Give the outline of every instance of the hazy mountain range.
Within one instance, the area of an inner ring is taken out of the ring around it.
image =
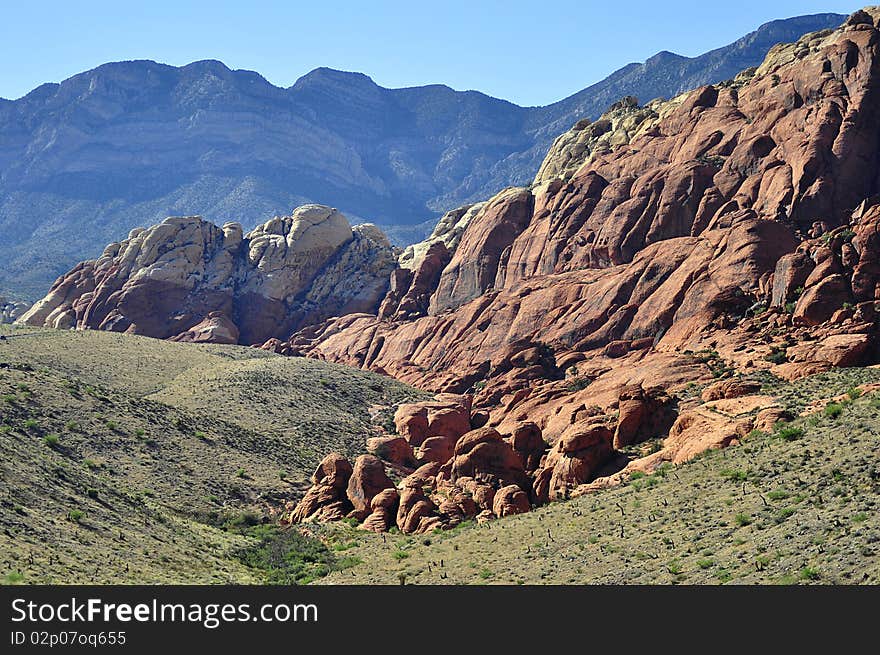
[[[442,211],[488,196],[507,185],[529,182],[554,138],[582,117],[594,118],[622,96],[633,95],[644,101],[733,77],[740,70],[758,64],[773,44],[797,40],[803,33],[839,26],[845,15],[821,14],[771,22],[729,45],[691,59],[663,51],[643,63],[627,65],[600,82],[546,107],[523,107],[473,91],[460,92],[441,85],[396,89],[380,88],[367,75],[318,68],[287,88],[276,87],[255,72],[230,69],[218,61],[200,61],[179,68],[150,61],[111,62],[58,83],[44,84],[16,101],[0,99],[0,289],[15,297],[33,298],[43,293],[54,278],[77,261],[97,255],[107,242],[124,238],[132,227],[156,223],[167,215],[200,215],[217,222],[237,219],[247,227],[309,201],[336,206],[354,222],[371,221],[386,227],[399,242],[418,239]],[[568,62],[576,75],[577,62]]]

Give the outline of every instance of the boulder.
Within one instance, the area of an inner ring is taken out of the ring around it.
[[[396,436],[380,436],[367,439],[366,447],[369,453],[385,461],[401,466],[407,466],[413,463],[415,459],[412,447],[404,437]]]
[[[441,436],[427,438],[414,452],[414,456],[416,461],[422,464],[429,462],[435,462],[440,464],[444,464],[453,456],[455,445],[457,440],[453,437]]]
[[[403,437],[414,447],[419,447],[427,437],[442,436],[456,439],[471,429],[470,412],[470,402],[468,398],[451,394],[441,394],[431,401],[401,404],[396,411],[394,420],[397,431]]]
[[[394,420],[396,431],[408,441],[413,446],[417,446],[421,444],[427,436],[428,423],[427,414],[427,407],[419,403],[407,403],[399,406],[395,413]]]
[[[346,495],[346,490],[354,468],[343,456],[336,453],[330,453],[320,463],[311,477],[312,486],[296,506],[288,519],[293,523],[310,520],[323,521],[337,520],[345,517],[351,511],[352,506]]]
[[[375,532],[385,532],[394,524],[399,502],[399,492],[392,488],[383,490],[374,496],[371,502],[371,512],[361,525],[362,529]]]
[[[701,398],[704,402],[741,397],[759,392],[761,388],[760,384],[756,382],[736,378],[716,382],[706,387],[701,394]]]
[[[236,344],[239,342],[239,329],[223,312],[210,312],[205,319],[188,330],[169,339],[170,341],[201,343]]]
[[[541,429],[536,423],[526,421],[515,425],[510,436],[507,440],[520,459],[525,470],[529,472],[537,469],[544,454],[548,447],[543,439]]]
[[[394,488],[394,484],[386,474],[384,465],[381,460],[372,455],[361,455],[356,460],[346,490],[346,495],[353,508],[350,515],[361,521],[370,513],[372,498],[385,489]]]
[[[513,449],[494,428],[485,427],[466,433],[456,445],[450,471],[452,481],[465,477],[472,478],[480,482],[496,485],[518,484],[523,487],[527,485],[527,478],[521,457]]]
[[[396,520],[397,527],[404,533],[413,533],[418,529],[421,519],[432,515],[435,508],[434,504],[426,495],[422,487],[409,484],[404,484],[400,491],[400,500]]]
[[[534,482],[534,493],[539,502],[545,502],[567,498],[571,491],[579,485],[588,482],[597,471],[612,457],[613,451],[612,442],[614,434],[606,424],[590,421],[573,424],[563,433],[548,455],[542,467],[536,474]]]
[[[837,334],[828,336],[818,341],[801,343],[790,347],[785,351],[789,360],[796,363],[807,362],[813,362],[838,367],[848,367],[860,365],[872,342],[871,334],[858,333],[856,334]]]
[[[775,307],[781,307],[794,298],[796,289],[803,287],[815,264],[807,254],[802,252],[795,252],[782,256],[776,264],[773,279],[771,305]]]
[[[345,489],[353,471],[353,467],[344,456],[337,453],[330,453],[322,459],[315,471],[311,476],[311,480],[314,485],[324,485],[339,489]]]
[[[790,412],[781,407],[771,407],[762,410],[757,413],[754,423],[754,429],[767,433],[773,432],[777,424],[781,422],[790,422],[793,418]]]
[[[647,391],[639,384],[624,386],[618,394],[618,422],[614,433],[613,448],[618,449],[639,441],[664,434],[675,420],[675,403],[662,389],[654,388]]]
[[[841,274],[833,274],[823,278],[814,285],[806,289],[796,304],[792,318],[793,322],[797,325],[816,326],[830,319],[835,312],[840,309],[843,303],[852,300],[846,279]]]
[[[519,487],[515,485],[508,485],[498,490],[494,497],[493,506],[493,513],[499,517],[525,513],[531,509],[528,494]]]

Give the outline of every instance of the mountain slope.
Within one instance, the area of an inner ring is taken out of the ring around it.
[[[770,431],[783,440],[797,440],[801,429],[784,425],[795,417],[766,386],[842,367],[864,366],[878,361],[880,278],[880,163],[876,148],[880,135],[880,6],[854,13],[840,29],[813,33],[773,49],[761,65],[721,84],[703,86],[665,102],[622,102],[596,122],[579,124],[554,144],[539,180],[527,188],[509,188],[481,204],[448,213],[428,242],[405,252],[379,313],[343,316],[296,332],[286,343],[266,343],[265,348],[383,372],[431,391],[464,395],[466,414],[456,425],[447,418],[460,410],[446,397],[402,408],[395,417],[398,450],[383,455],[390,464],[416,460],[397,492],[375,495],[369,516],[353,505],[365,528],[420,533],[529,511],[535,506],[599,491]],[[292,520],[333,518],[316,498],[336,500],[318,480],[290,516]],[[853,388],[843,397],[829,400],[828,417],[842,413],[841,403],[877,388]],[[574,158],[552,167],[554,158]]]
[[[301,495],[323,449],[329,447],[353,455],[360,451],[363,434],[372,430],[380,408],[422,396],[419,392],[383,377],[318,362],[269,356],[263,351],[232,346],[182,344],[97,331],[19,330],[0,325],[0,582],[51,583],[265,583],[267,572],[243,559],[267,533],[268,513]]]
[[[254,72],[230,70],[217,61],[202,61],[178,68],[147,61],[110,63],[56,84],[44,84],[19,100],[0,102],[0,289],[16,296],[34,298],[75,261],[97,255],[102,244],[119,240],[132,228],[153,223],[169,215],[199,215],[218,222],[237,220],[250,226],[306,202],[318,202],[337,207],[353,218],[393,225],[417,224],[463,202],[484,198],[506,185],[527,182],[535,173],[552,139],[581,117],[595,117],[623,95],[672,95],[694,83],[717,82],[746,66],[758,64],[770,46],[780,40],[794,40],[802,33],[839,24],[844,16],[825,14],[770,23],[734,44],[692,60],[663,54],[642,65],[631,65],[570,98],[544,108],[524,108],[471,91],[461,93],[440,85],[403,89],[384,89],[364,75],[317,68],[288,89],[276,88]]]

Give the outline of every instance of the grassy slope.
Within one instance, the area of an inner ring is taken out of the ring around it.
[[[3,329],[0,334],[32,334],[0,342],[0,581],[42,582],[265,582],[265,566],[246,566],[238,555],[247,548],[256,554],[249,561],[277,559],[278,540],[254,552],[255,539],[215,526],[246,511],[261,513],[299,495],[316,460],[330,449],[359,452],[379,406],[392,404],[418,393],[382,377],[318,362],[277,357],[246,348],[175,344],[114,334]],[[328,583],[419,583],[880,583],[880,522],[877,511],[880,473],[876,452],[880,400],[865,396],[847,404],[838,418],[822,415],[798,421],[806,433],[792,442],[765,435],[754,435],[741,446],[707,454],[693,462],[620,487],[477,527],[471,523],[448,533],[416,536],[366,534],[343,523],[305,528],[325,542],[320,548],[291,534],[285,541],[325,562],[344,559],[349,567],[324,578]],[[766,389],[798,412],[815,399],[839,395],[855,384],[880,378],[876,369],[852,369],[811,377],[792,385],[769,380]],[[285,571],[275,568],[271,580],[285,581]]]
[[[377,406],[392,405],[419,393],[384,377],[318,362],[284,358],[247,348],[180,344],[100,332],[77,333],[2,327],[0,333],[11,337],[0,343],[0,573],[7,581],[48,582],[257,582],[262,574],[241,564],[235,554],[253,541],[213,527],[220,517],[234,517],[248,511],[263,513],[299,495],[319,458],[331,449],[350,454],[361,452]]]
[[[480,526],[470,524],[445,534],[377,537],[339,526],[325,529],[336,543],[354,539],[350,553],[364,561],[363,565],[327,576],[325,583],[398,584],[402,574],[407,583],[527,583],[688,583],[880,583],[880,463],[877,458],[880,397],[863,397],[847,404],[838,418],[819,415],[797,421],[805,434],[791,441],[767,435],[752,435],[743,445],[709,453],[692,462],[619,487]],[[790,408],[800,410],[812,399],[844,393],[851,385],[879,377],[876,369],[852,369],[805,379],[793,385],[776,385],[774,390]]]

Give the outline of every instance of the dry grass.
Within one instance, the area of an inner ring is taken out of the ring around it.
[[[254,541],[217,527],[246,512],[259,517],[301,495],[308,476],[326,451],[361,452],[377,406],[392,405],[421,394],[387,378],[324,363],[279,357],[247,348],[177,344],[123,335],[28,330],[30,334],[0,342],[0,581],[45,582],[255,582],[263,579],[261,571],[244,566],[236,555]],[[25,331],[4,328],[3,333],[25,335]]]
[[[338,568],[321,581],[338,584],[491,584],[657,583],[661,584],[880,583],[880,469],[876,455],[880,422],[880,398],[868,395],[841,402],[841,409],[801,419],[787,436],[754,434],[740,446],[709,453],[685,465],[629,481],[627,485],[479,526],[469,523],[449,532],[415,536],[367,534],[343,523],[308,527],[306,538],[248,527],[265,521],[269,511],[300,495],[313,466],[329,449],[360,453],[366,435],[381,418],[375,410],[422,394],[386,378],[319,362],[278,357],[246,348],[176,344],[115,334],[6,329],[1,334],[21,334],[0,343],[0,582],[222,582],[306,581]],[[799,412],[817,398],[837,397],[856,385],[880,378],[877,369],[846,369],[788,384],[768,377],[764,389]],[[263,568],[267,560],[300,548],[321,565],[294,569]]]

